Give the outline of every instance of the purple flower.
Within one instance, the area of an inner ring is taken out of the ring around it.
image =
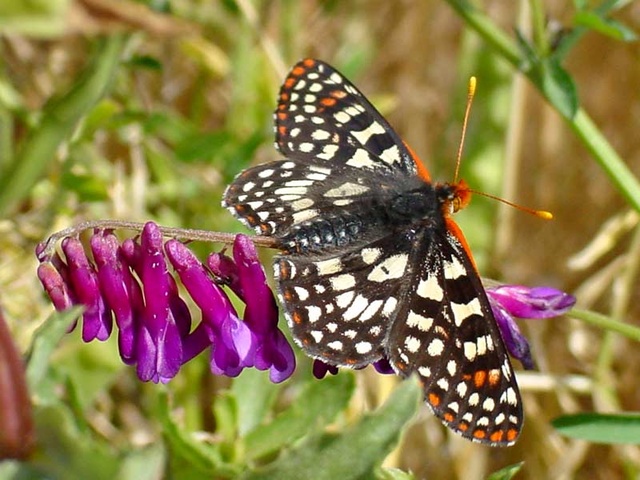
[[[93,262],[88,257],[78,238],[68,237],[62,241],[63,258],[42,244],[35,250],[39,259],[38,276],[57,309],[62,310],[78,304],[84,306],[82,329],[84,341],[104,340],[110,336],[114,318],[117,329],[119,350],[122,360],[129,365],[135,365],[140,380],[166,383],[178,373],[182,365],[209,348],[211,373],[235,377],[248,366],[270,371],[271,380],[278,383],[289,377],[295,368],[295,359],[292,348],[278,327],[278,309],[253,245],[247,236],[238,236],[234,244],[234,260],[219,253],[209,256],[209,268],[202,264],[184,244],[176,240],[169,240],[163,245],[162,233],[156,224],[150,222],[145,225],[139,238],[128,239],[121,243],[111,230],[97,230],[90,240]],[[226,283],[246,304],[244,320],[240,318],[228,297],[218,282]],[[200,311],[201,320],[192,329],[192,314],[179,292],[177,278]],[[169,270],[168,259],[175,275]]]
[[[288,378],[293,372],[295,368],[295,358],[293,350],[283,333],[278,327],[278,309],[274,296],[267,283],[264,270],[259,261],[255,247],[247,235],[237,235],[234,242],[233,253],[235,267],[227,260],[219,254],[210,254],[208,261],[209,267],[213,273],[228,280],[230,288],[246,303],[244,320],[256,339],[256,346],[254,365],[259,370],[270,370],[270,378],[272,382],[278,383]]]
[[[189,347],[186,353],[189,358],[197,355],[202,347],[211,344],[211,368],[213,373],[236,377],[245,367],[252,366],[256,347],[254,338],[247,324],[239,319],[232,305],[224,293],[211,279],[203,266],[186,246],[177,240],[169,240],[165,246],[167,256],[178,274],[183,284],[202,313],[202,322],[187,342]]]
[[[503,339],[510,355],[519,360],[525,369],[529,370],[535,367],[528,342],[521,332],[513,317],[535,319],[544,319],[561,315],[569,311],[575,303],[575,297],[551,287],[535,287],[531,288],[518,285],[505,285],[487,289],[486,292]]]

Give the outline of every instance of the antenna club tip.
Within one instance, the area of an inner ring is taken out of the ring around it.
[[[540,210],[542,211],[537,211],[536,214],[539,217],[546,220],[550,220],[553,219],[553,214],[550,212]]]
[[[477,82],[477,80],[475,76],[471,76],[469,80],[468,90],[469,94],[469,95],[473,96],[475,93]]]

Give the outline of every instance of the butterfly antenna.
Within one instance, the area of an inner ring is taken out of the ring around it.
[[[476,86],[477,81],[475,75],[469,78],[467,101],[464,117],[461,138],[457,154],[456,166],[455,170],[454,179],[453,183],[456,184],[458,180],[459,172],[464,144],[468,122],[469,117],[471,108],[475,94]]]
[[[471,111],[471,105],[476,92],[476,76],[469,78],[469,88],[467,91],[467,107],[464,112],[464,120],[462,123],[462,134],[460,140],[460,145],[458,148],[458,155],[456,161],[456,172],[453,178],[453,185],[458,184],[458,175],[460,172],[460,163],[462,159],[462,150],[464,146],[464,139],[467,132],[467,125],[469,122],[469,114]],[[531,215],[548,220],[553,219],[553,214],[544,210],[535,210],[537,209],[522,206],[491,194],[474,190],[465,186],[464,191],[492,199]]]

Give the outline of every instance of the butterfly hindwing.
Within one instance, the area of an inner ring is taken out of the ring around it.
[[[435,231],[433,239],[411,281],[406,301],[400,308],[387,343],[387,355],[392,365],[405,375],[417,373],[424,388],[425,400],[435,414],[449,427],[468,438],[493,444],[513,443],[520,431],[523,416],[520,396],[511,364],[484,290],[473,265],[464,248],[454,234]]]

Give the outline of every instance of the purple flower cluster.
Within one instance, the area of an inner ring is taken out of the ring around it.
[[[111,230],[99,230],[94,233],[90,241],[93,262],[89,259],[80,241],[74,237],[66,237],[61,244],[64,260],[57,252],[49,253],[40,245],[36,252],[40,261],[38,276],[57,310],[62,310],[78,304],[84,307],[82,318],[82,337],[85,342],[108,339],[112,332],[114,318],[117,328],[120,355],[124,363],[135,366],[140,380],[165,383],[175,376],[182,365],[209,348],[211,370],[214,374],[235,377],[245,368],[253,367],[269,371],[271,381],[280,382],[288,378],[295,370],[295,358],[292,348],[278,327],[278,310],[253,244],[247,236],[237,235],[233,247],[233,259],[219,253],[212,253],[203,265],[181,241],[172,239],[165,242],[157,225],[149,221],[138,238],[128,239],[121,243]],[[201,314],[201,320],[192,329],[192,316],[186,302],[181,298],[176,280],[169,270],[168,262]],[[245,304],[244,321],[240,318],[220,283],[226,284]]]

